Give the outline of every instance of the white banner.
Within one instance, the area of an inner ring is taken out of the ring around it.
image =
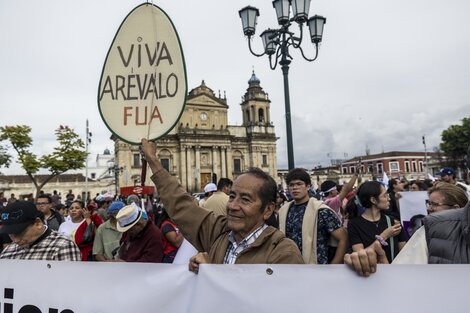
[[[466,297],[470,265],[380,265],[377,273],[368,278],[359,277],[344,265],[202,265],[198,275],[189,272],[186,265],[124,263],[21,261],[1,260],[0,265],[1,298],[0,311],[6,313],[69,313],[188,312],[192,313],[223,312],[322,312],[341,312],[382,313],[402,311],[411,312],[468,312]]]

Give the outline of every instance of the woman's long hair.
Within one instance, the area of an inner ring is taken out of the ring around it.
[[[382,191],[382,184],[376,181],[369,181],[361,184],[357,190],[356,196],[351,198],[348,202],[345,209],[349,219],[359,216],[363,213],[365,209],[370,208],[373,206],[371,199],[372,198],[378,199]]]

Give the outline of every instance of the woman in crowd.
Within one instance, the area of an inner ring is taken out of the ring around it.
[[[443,182],[439,182],[429,189],[428,190],[429,198],[427,201],[427,210],[429,214],[445,210],[464,207],[468,201],[468,197],[466,192],[461,188],[453,184]]]
[[[76,200],[71,203],[69,211],[70,217],[71,219],[66,221],[59,226],[59,233],[61,233],[75,242],[79,248],[82,254],[82,261],[92,260],[92,250],[96,228],[104,222],[102,220],[96,212],[93,212],[86,208],[83,208],[82,202]]]
[[[78,201],[73,201],[75,202],[71,202],[71,204],[69,208],[69,219],[66,219],[60,226],[58,232],[62,234],[68,238],[73,239],[73,235],[78,227],[83,221],[82,203]]]
[[[349,218],[348,229],[349,241],[353,251],[358,251],[367,247],[377,241],[382,245],[385,251],[390,264],[406,242],[405,234],[401,226],[400,222],[383,213],[388,210],[390,203],[389,195],[383,185],[375,181],[370,181],[362,184],[357,191],[357,195],[348,202],[346,210]]]
[[[161,213],[156,222],[157,227],[160,229],[163,235],[163,263],[172,263],[175,257],[177,252],[183,241],[183,235],[179,231],[175,224],[171,220],[168,214],[164,208],[163,208]]]

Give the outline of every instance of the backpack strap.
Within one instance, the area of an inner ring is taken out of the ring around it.
[[[394,238],[393,236],[389,238],[390,242],[391,255],[391,259],[393,262],[394,256]],[[392,226],[391,222],[391,218],[387,215],[385,215],[387,222],[387,226],[390,227]]]

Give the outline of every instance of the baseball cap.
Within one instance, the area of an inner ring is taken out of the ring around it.
[[[38,217],[42,218],[43,214],[37,210],[36,206],[32,202],[26,201],[19,201],[8,204],[5,208],[0,210],[0,234],[18,234],[24,231],[29,225],[33,224],[36,218]]]
[[[111,203],[107,210],[108,215],[109,214],[113,214],[119,212],[125,205],[125,203],[120,201],[115,201]]]
[[[445,167],[441,169],[437,174],[437,175],[441,176],[450,175],[454,175],[455,173],[454,169],[453,169],[449,167]]]
[[[217,191],[217,186],[213,183],[208,183],[204,188],[204,192],[206,193],[214,191]]]

